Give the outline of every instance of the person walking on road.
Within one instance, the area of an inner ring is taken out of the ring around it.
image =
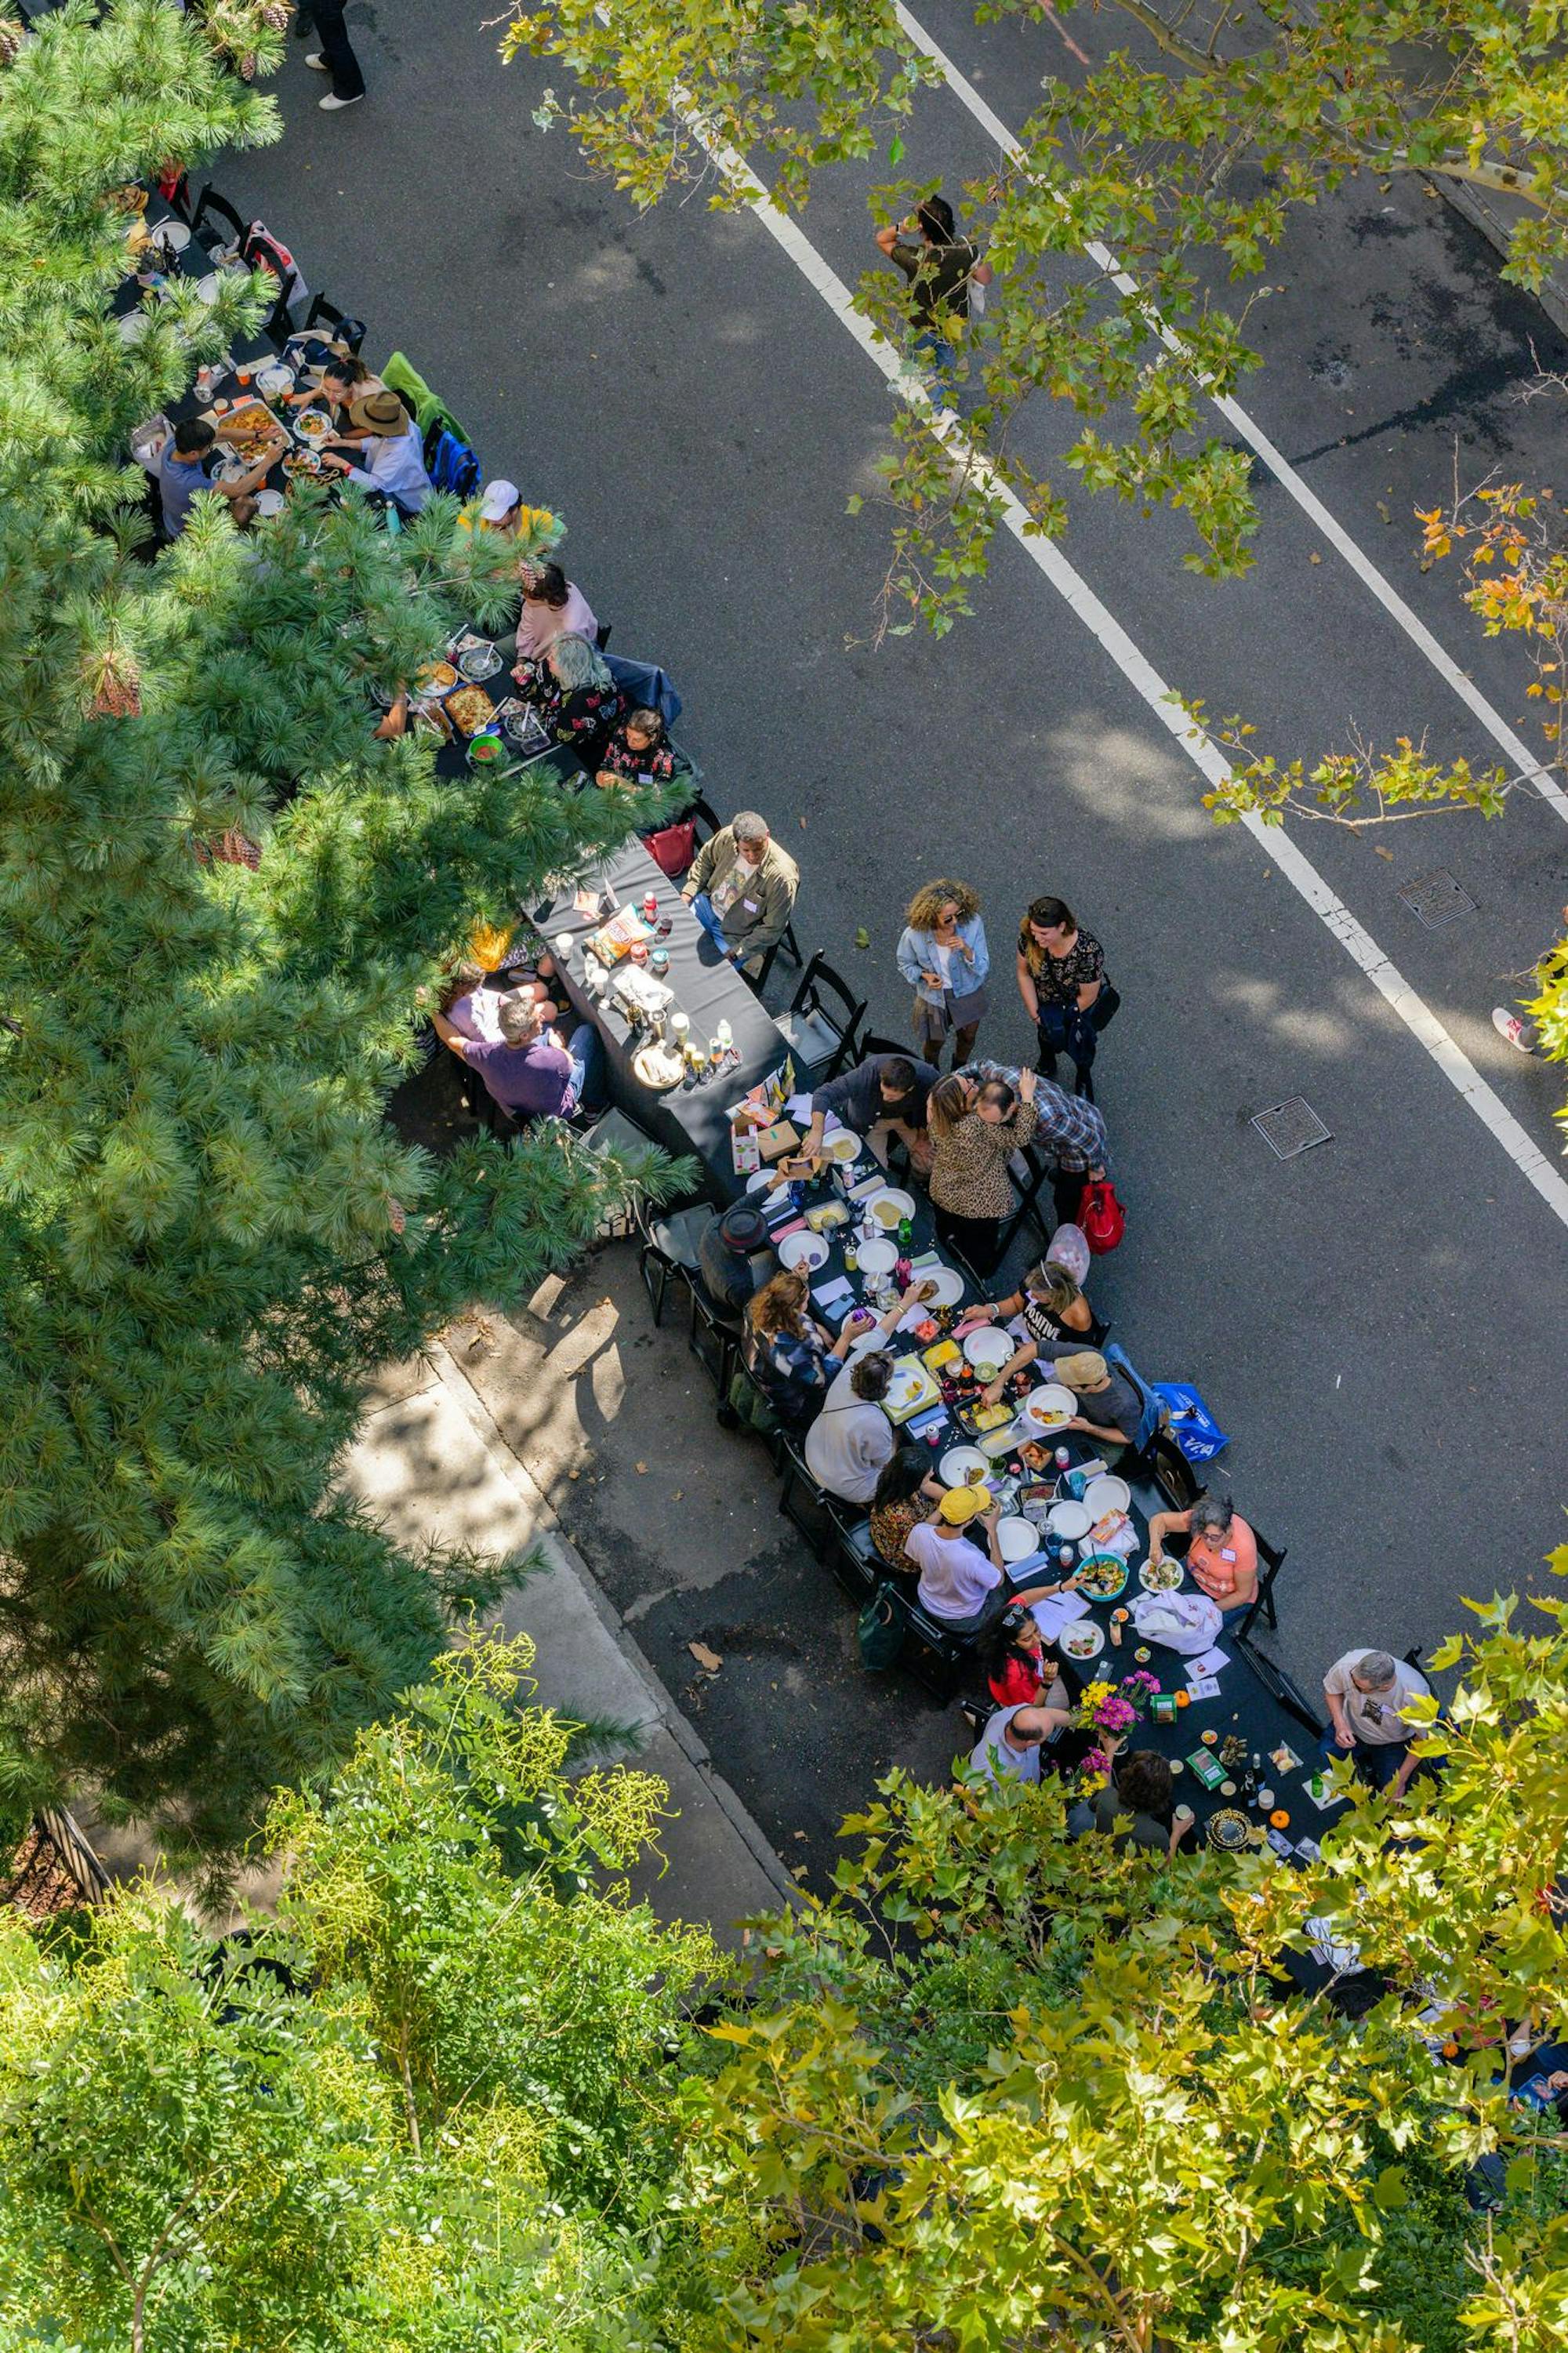
[[[952,206],[941,195],[932,195],[900,226],[888,225],[875,233],[878,248],[909,280],[917,351],[930,361],[933,392],[944,399],[957,397],[950,375],[955,350],[973,310],[977,314],[984,298],[972,301],[973,289],[987,287],[994,274],[971,241],[957,235]]]
[[[363,76],[348,35],[345,21],[345,0],[301,0],[301,15],[309,15],[321,45],[320,51],[307,55],[306,63],[310,69],[331,76],[332,88],[320,101],[321,111],[339,111],[358,102],[366,94]]]
[[[1065,1049],[1074,1064],[1077,1092],[1093,1103],[1092,1066],[1100,1035],[1113,1018],[1121,999],[1106,977],[1104,952],[1094,935],[1079,925],[1067,904],[1052,895],[1032,901],[1019,927],[1016,959],[1017,986],[1026,1010],[1036,1025],[1038,1043],[1037,1071],[1047,1080],[1055,1077],[1058,1056]]]

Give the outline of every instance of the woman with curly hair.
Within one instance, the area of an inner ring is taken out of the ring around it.
[[[943,878],[921,887],[910,902],[897,952],[898,969],[915,989],[914,1027],[926,1062],[939,1067],[943,1045],[951,1032],[954,1040],[953,1068],[963,1065],[972,1055],[978,1026],[987,1008],[988,953],[978,896],[966,883]]]

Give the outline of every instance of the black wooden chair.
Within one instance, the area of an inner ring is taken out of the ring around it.
[[[191,217],[192,237],[199,237],[204,224],[209,220],[231,232],[230,240],[237,249],[242,248],[249,231],[250,224],[244,220],[235,207],[209,182],[197,198]]]
[[[921,1604],[915,1581],[883,1579],[893,1610],[904,1631],[904,1653],[917,1680],[939,1700],[949,1704],[978,1646],[976,1636],[955,1633]]]
[[[345,314],[322,294],[317,294],[312,300],[305,318],[303,332],[309,332],[324,324],[330,330],[332,340],[343,343],[350,352],[358,354],[366,329],[363,322]]]
[[[262,334],[280,354],[296,330],[290,313],[290,307],[298,284],[296,274],[289,270],[279,284],[274,301],[261,326]]]
[[[805,1459],[803,1442],[786,1433],[782,1436],[779,1512],[793,1523],[821,1561],[832,1559],[839,1538],[864,1517],[860,1508],[831,1495],[817,1483]]]
[[[811,1068],[820,1083],[835,1076],[844,1066],[860,1060],[859,1028],[867,1010],[867,1001],[857,998],[848,984],[819,951],[805,968],[788,1008],[773,1017],[799,1069]]]
[[[674,1212],[656,1213],[639,1195],[635,1210],[639,1271],[650,1302],[655,1325],[660,1324],[667,1291],[671,1281],[689,1286],[697,1282],[700,1236],[716,1213],[705,1202]]]
[[[1026,1223],[1032,1225],[1040,1237],[1042,1248],[1048,1243],[1055,1229],[1053,1201],[1050,1219],[1040,1208],[1039,1196],[1044,1189],[1049,1201],[1055,1167],[1032,1140],[1009,1156],[1008,1173],[1018,1198],[1015,1211],[1005,1226],[1002,1240],[1002,1256],[1009,1250]]]
[[[687,1280],[690,1303],[687,1345],[713,1381],[721,1412],[727,1407],[730,1388],[737,1366],[742,1363],[742,1327],[738,1318],[721,1314],[712,1304],[694,1275]]]

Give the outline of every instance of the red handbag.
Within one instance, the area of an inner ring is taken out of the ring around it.
[[[1093,1255],[1103,1255],[1117,1249],[1126,1231],[1126,1215],[1113,1185],[1109,1179],[1086,1182],[1079,1207],[1077,1221]]]

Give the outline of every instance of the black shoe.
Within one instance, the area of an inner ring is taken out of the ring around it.
[[[1088,1066],[1075,1066],[1075,1093],[1092,1104],[1095,1100],[1091,1068]]]
[[[1058,1057],[1056,1053],[1042,1050],[1037,1060],[1036,1067],[1037,1074],[1053,1082],[1056,1077],[1058,1063]]]
[[[312,20],[302,9],[298,9],[295,14],[289,27],[291,37],[298,39],[313,37],[316,29]]]

